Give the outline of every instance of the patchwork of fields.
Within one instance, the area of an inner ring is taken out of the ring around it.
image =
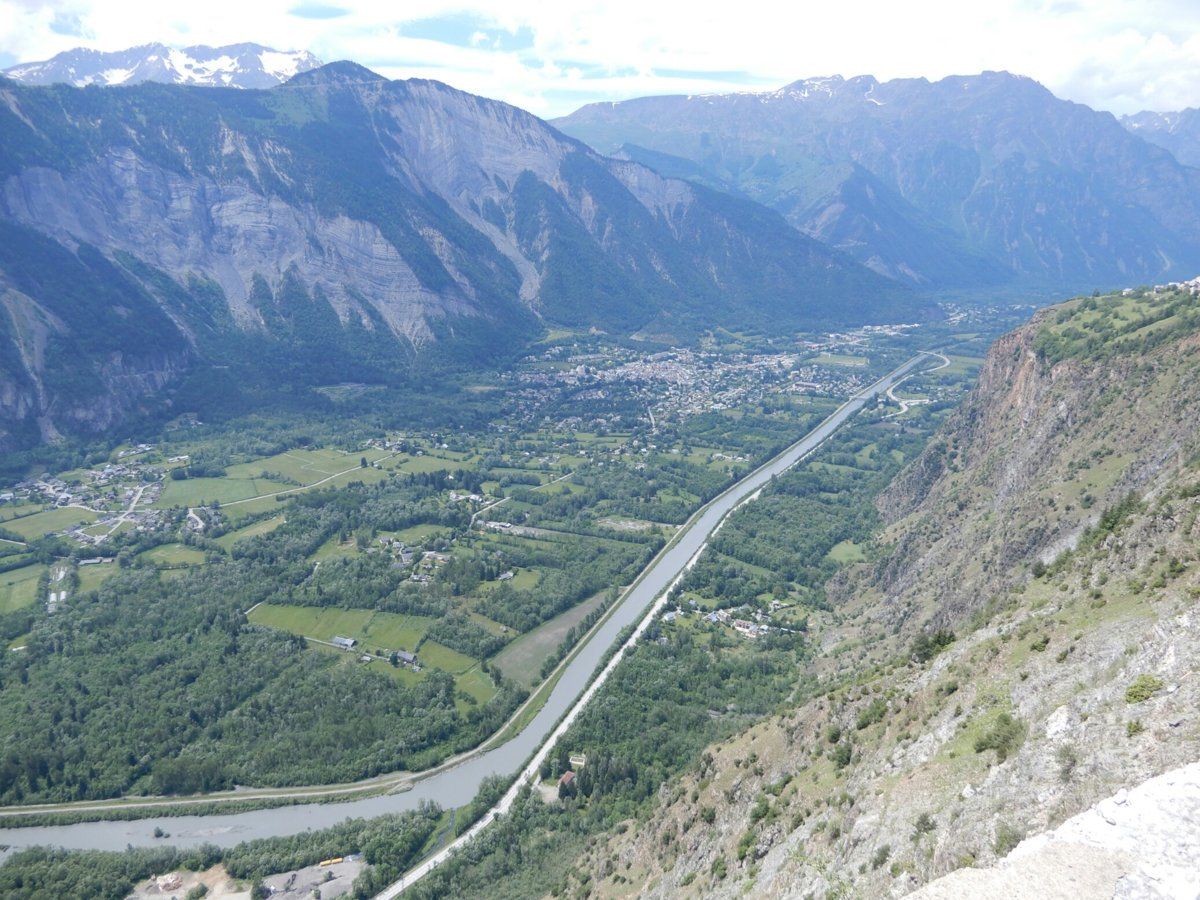
[[[425,637],[434,619],[427,617],[360,609],[318,608],[263,603],[250,611],[248,618],[252,623],[288,632],[317,643],[320,650],[333,650],[341,655],[345,664],[361,664],[363,655],[373,657],[366,664],[371,669],[412,684],[424,678],[430,668],[454,675],[457,688],[470,698],[472,703],[485,703],[495,695],[497,689],[491,678],[481,671],[479,661]],[[389,658],[394,651],[406,651],[417,655],[420,671],[391,664]],[[351,638],[357,643],[351,652],[335,648],[332,642],[335,637]]]

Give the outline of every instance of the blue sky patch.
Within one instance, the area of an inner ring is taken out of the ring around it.
[[[335,5],[316,2],[303,2],[292,7],[288,10],[289,14],[298,18],[318,20],[326,20],[338,18],[349,14],[349,10]]]
[[[77,14],[57,12],[50,22],[50,30],[56,34],[72,37],[86,37],[86,31],[80,18]]]
[[[667,78],[674,78],[715,81],[733,84],[760,85],[769,85],[774,86],[774,80],[762,78],[746,71],[732,70],[697,70],[670,68],[659,68],[655,67],[654,73],[659,76]]]
[[[514,33],[498,27],[476,14],[464,12],[430,18],[407,23],[400,27],[406,37],[429,40],[461,47],[479,47],[506,52],[525,50],[533,47],[534,37],[533,30],[526,26],[520,26]]]

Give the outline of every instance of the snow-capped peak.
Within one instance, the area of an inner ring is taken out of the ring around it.
[[[215,48],[201,45],[175,49],[162,44],[151,44],[116,52],[104,52],[80,48],[62,53],[47,61],[19,64],[4,71],[4,76],[29,84],[67,83],[79,87],[90,85],[113,86],[151,81],[164,83],[247,88],[268,88],[284,82],[297,74],[319,67],[322,62],[306,51],[279,51],[256,44],[245,43]]]

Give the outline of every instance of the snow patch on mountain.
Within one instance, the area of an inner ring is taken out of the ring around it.
[[[49,60],[16,65],[2,72],[5,76],[24,83],[38,85],[65,83],[78,87],[93,85],[116,86],[150,81],[163,83],[246,88],[267,88],[285,82],[297,74],[319,67],[322,62],[306,51],[281,51],[255,44],[245,43],[215,48],[201,45],[175,49],[162,44],[150,44],[121,51],[105,52],[81,48],[61,53]]]

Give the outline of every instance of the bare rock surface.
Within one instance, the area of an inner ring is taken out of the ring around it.
[[[1200,895],[1200,763],[1194,763],[1158,776],[1131,790],[1121,790],[1054,829],[1023,841],[1009,856],[990,868],[957,870],[908,895],[915,900],[982,900],[1004,897],[1062,898],[1066,900],[1167,900],[1193,900]]]

